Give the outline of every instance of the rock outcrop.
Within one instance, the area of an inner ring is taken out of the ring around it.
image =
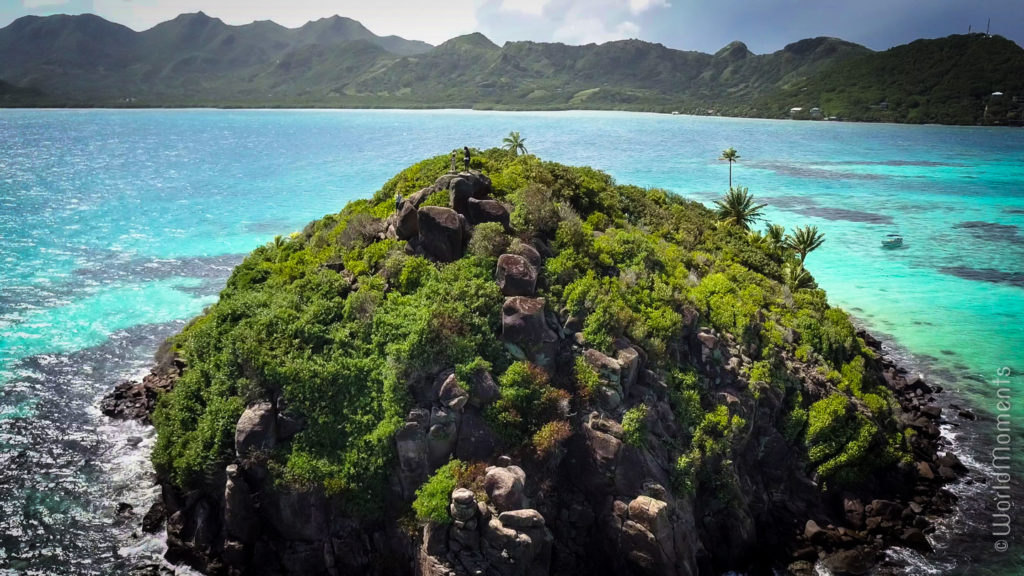
[[[483,574],[498,576],[529,576],[550,574],[554,538],[543,515],[538,510],[521,508],[525,473],[517,466],[488,468],[486,481],[488,500],[491,504],[478,500],[472,491],[461,487],[452,492],[450,505],[451,525],[428,524],[424,527],[423,540],[419,555],[417,573],[423,576],[455,576]],[[499,506],[495,497],[504,504]]]

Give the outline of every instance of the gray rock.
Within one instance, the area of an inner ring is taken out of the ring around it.
[[[636,381],[641,365],[641,356],[634,346],[625,341],[622,346],[616,351],[616,359],[619,363],[621,368],[621,379],[620,384],[623,396],[628,396],[630,389]]]
[[[474,374],[471,380],[471,391],[469,403],[473,406],[479,408],[485,407],[500,397],[500,389],[490,373],[486,371],[482,371]]]
[[[243,543],[247,543],[251,541],[256,519],[253,515],[251,496],[248,486],[240,474],[237,465],[232,464],[227,467],[224,497],[224,526],[230,536]]]
[[[395,217],[394,222],[395,236],[401,240],[408,240],[418,235],[419,231],[418,216],[418,212],[411,202],[406,201],[402,204],[402,208]]]
[[[264,453],[270,452],[275,446],[277,434],[276,429],[276,414],[272,405],[268,402],[261,402],[248,407],[243,413],[236,424],[235,439],[235,449],[239,458],[249,457],[253,451]]]
[[[426,481],[428,474],[428,459],[426,433],[428,428],[426,423],[414,421],[408,421],[396,434],[396,444],[399,463],[399,479],[401,484],[403,496],[406,500],[410,500],[414,495],[416,489]]]
[[[507,341],[514,342],[538,343],[543,341],[549,330],[546,324],[544,316],[545,298],[531,298],[523,296],[507,297],[502,309],[502,338]]]
[[[524,475],[518,467],[512,466],[508,467],[489,467],[486,472],[484,482],[484,487],[492,504],[500,511],[516,510],[521,509],[523,505],[524,485],[523,481]]]
[[[587,363],[597,371],[604,383],[618,389],[620,385],[621,379],[622,367],[618,360],[611,358],[597,350],[593,349],[588,349],[584,351],[583,356]]]
[[[469,395],[459,384],[453,372],[444,382],[441,387],[438,399],[442,405],[458,412],[461,411],[468,401]]]
[[[463,225],[458,213],[449,208],[434,206],[427,206],[418,210],[418,238],[425,252],[434,259],[443,262],[450,262],[458,259],[462,256],[463,248]]]
[[[504,296],[533,296],[536,288],[537,272],[533,265],[524,257],[512,254],[504,254],[498,258],[496,270],[496,281]]]
[[[497,448],[499,443],[497,438],[487,421],[482,415],[479,408],[471,406],[464,411],[458,430],[458,434],[455,449],[455,457],[464,461],[486,460]]]
[[[510,214],[508,209],[501,203],[495,200],[485,199],[469,198],[467,204],[468,212],[466,215],[469,222],[474,225],[489,222],[493,222],[500,223],[506,230],[510,230]]]
[[[441,556],[447,553],[448,549],[448,525],[434,522],[428,522],[423,529],[423,549],[428,555],[435,556]]]
[[[524,243],[513,243],[513,253],[521,256],[527,259],[535,267],[540,268],[542,264],[542,257],[539,251],[531,245]]]
[[[468,206],[469,200],[474,196],[475,188],[471,182],[460,175],[450,181],[448,185],[449,193],[449,206],[459,214],[468,215]]]
[[[541,527],[545,526],[545,519],[537,510],[529,509],[521,509],[519,510],[506,511],[499,514],[498,519],[504,526],[518,530]]]

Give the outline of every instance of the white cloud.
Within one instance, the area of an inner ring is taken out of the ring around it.
[[[630,21],[621,22],[613,26],[609,26],[599,18],[593,17],[591,18],[573,19],[564,23],[553,32],[553,39],[557,41],[572,44],[604,43],[610,41],[638,37],[640,30],[638,25]]]
[[[628,0],[629,8],[633,14],[639,14],[653,8],[667,8],[672,6],[665,0]]]
[[[66,4],[68,4],[70,0],[22,0],[22,5],[27,9],[34,9],[42,7],[47,7],[51,8]]]
[[[516,12],[532,16],[541,16],[546,6],[551,3],[551,0],[501,0],[500,10],[506,12]]]

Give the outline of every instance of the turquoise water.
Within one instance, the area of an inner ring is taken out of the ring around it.
[[[521,131],[531,152],[554,161],[599,167],[623,182],[661,187],[706,203],[727,189],[728,165],[717,160],[721,150],[733,145],[741,155],[732,179],[768,204],[767,217],[783,225],[815,224],[828,240],[806,263],[835,303],[893,342],[927,377],[965,395],[981,412],[996,406],[990,380],[1002,366],[1024,373],[1024,131],[980,128],[816,123],[614,113],[495,113],[448,111],[1,111],[0,116],[0,470],[4,491],[0,505],[0,564],[45,570],[67,560],[60,552],[93,521],[112,526],[86,542],[97,557],[119,558],[127,529],[113,521],[112,503],[124,493],[127,480],[113,488],[106,479],[126,458],[135,474],[147,474],[136,453],[114,450],[94,403],[118,380],[142,369],[160,339],[213,301],[230,268],[250,249],[371,192],[411,162],[464,145],[490,148],[511,130]],[[55,480],[65,501],[79,500],[77,507],[42,505],[24,471],[52,474],[57,453],[78,463]],[[14,524],[46,508],[31,538],[6,538]],[[71,448],[38,431],[54,429],[94,439]],[[904,234],[904,248],[882,250],[879,239],[892,230]],[[1010,385],[1024,392],[1024,376],[1013,376]],[[1023,402],[1014,404],[1014,417],[1024,418]]]

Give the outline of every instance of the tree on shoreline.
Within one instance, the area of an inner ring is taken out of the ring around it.
[[[745,186],[744,187],[730,188],[729,192],[721,199],[714,202],[717,207],[717,213],[721,221],[727,224],[733,224],[744,230],[749,230],[751,225],[762,217],[761,211],[767,204],[754,205],[753,197]]]
[[[818,227],[810,225],[796,228],[791,236],[787,237],[786,245],[800,255],[800,262],[802,266],[807,255],[821,246],[825,239],[824,234],[819,232]]]
[[[503,148],[511,152],[514,156],[518,156],[519,153],[528,154],[528,151],[525,145],[525,138],[522,137],[518,131],[511,131],[508,136],[503,139]]]
[[[720,160],[727,160],[729,163],[729,185],[730,191],[732,188],[732,164],[739,160],[740,156],[736,150],[732,147],[730,147],[723,151]]]

